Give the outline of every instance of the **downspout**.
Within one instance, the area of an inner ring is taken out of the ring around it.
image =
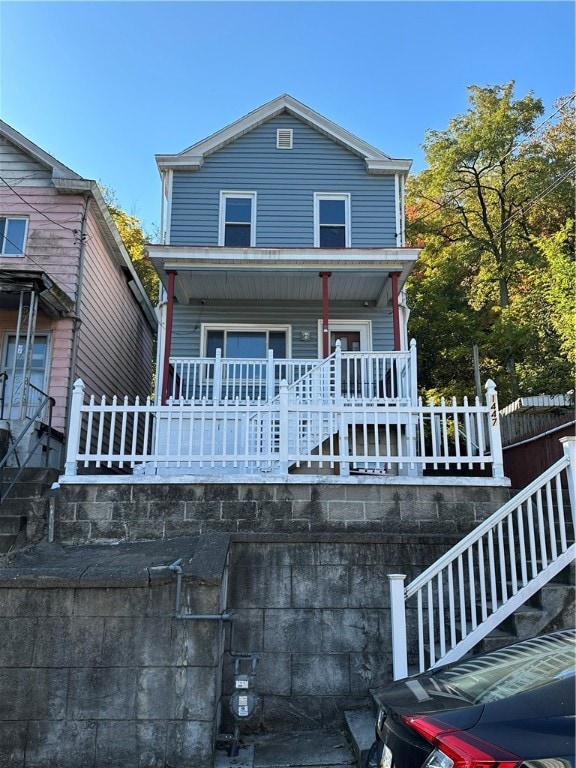
[[[330,351],[329,320],[329,301],[328,280],[331,276],[332,272],[322,272],[318,274],[322,279],[322,339],[323,357],[325,358],[329,357]]]
[[[392,281],[392,305],[393,327],[394,351],[401,351],[400,328],[400,320],[399,299],[398,282],[399,272],[392,272],[390,276]]]
[[[173,320],[174,298],[174,288],[175,278],[177,273],[174,271],[168,271],[168,291],[166,313],[166,320],[165,331],[164,348],[163,371],[161,404],[166,403],[168,396],[169,373],[170,361]]]
[[[84,211],[82,216],[79,236],[79,254],[78,283],[76,292],[75,309],[74,314],[71,318],[73,323],[72,336],[72,348],[69,373],[67,406],[66,411],[66,426],[65,433],[67,438],[68,428],[68,417],[70,413],[74,381],[77,379],[76,370],[79,341],[79,333],[81,322],[80,312],[81,306],[86,244],[87,239],[86,230],[87,218],[91,201],[90,195],[86,193]]]

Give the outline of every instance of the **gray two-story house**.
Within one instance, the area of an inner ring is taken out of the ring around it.
[[[177,154],[156,156],[163,189],[162,243],[147,248],[162,281],[157,404],[195,404],[195,408],[178,414],[178,426],[165,414],[157,419],[154,455],[168,470],[228,474],[300,472],[347,475],[351,473],[410,474],[423,472],[425,455],[438,459],[442,442],[430,444],[429,417],[405,410],[417,405],[416,349],[409,344],[404,286],[420,250],[406,247],[404,190],[411,161],[388,156],[287,95],[282,95],[214,134]],[[463,448],[453,452],[479,462],[478,434],[484,427],[473,417]]]

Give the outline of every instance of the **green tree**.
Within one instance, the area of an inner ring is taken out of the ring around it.
[[[420,370],[425,388],[463,392],[472,390],[472,345],[479,345],[483,378],[495,378],[503,400],[551,387],[571,387],[568,360],[550,309],[551,285],[546,288],[542,276],[550,270],[545,244],[537,239],[550,236],[565,225],[573,192],[573,112],[558,108],[559,120],[537,124],[543,113],[542,102],[531,94],[515,100],[513,82],[502,86],[469,87],[469,111],[451,120],[446,131],[427,131],[424,146],[428,167],[410,182],[408,192],[409,240],[424,243],[424,250],[409,283],[412,310],[411,331],[419,343]],[[566,107],[572,98],[561,101]]]
[[[145,245],[149,238],[143,229],[141,220],[135,216],[126,213],[117,204],[114,192],[108,188],[101,186],[101,190],[111,216],[115,223],[123,243],[130,257],[136,272],[152,304],[155,305],[158,299],[159,278],[150,260],[145,252]]]

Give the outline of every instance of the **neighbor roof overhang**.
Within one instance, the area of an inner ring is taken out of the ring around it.
[[[38,295],[40,307],[50,316],[63,316],[73,311],[74,301],[54,282],[52,278],[43,271],[27,270],[1,269],[0,274],[0,307],[12,308],[17,306],[17,296],[23,292],[33,292]]]

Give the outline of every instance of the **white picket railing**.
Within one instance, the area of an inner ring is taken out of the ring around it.
[[[408,675],[407,635],[416,643],[419,671],[459,659],[538,591],[542,586],[573,561],[576,556],[574,537],[576,509],[576,438],[562,438],[565,456],[484,522],[405,588],[403,574],[390,574],[394,680]],[[570,509],[565,507],[563,487],[568,489]]]
[[[415,403],[417,395],[416,342],[412,340],[409,351],[387,352],[341,352],[340,340],[336,342],[336,351],[327,360],[309,359],[277,359],[270,350],[268,357],[260,359],[223,358],[219,348],[213,358],[170,358],[172,401],[196,402],[211,401],[262,401],[271,400],[279,395],[281,382],[286,381],[289,387],[293,387],[300,401],[325,402],[337,395],[351,399],[392,399]]]
[[[232,473],[272,472],[285,476],[291,467],[302,467],[312,475],[316,469],[339,465],[340,473],[378,471],[391,474],[420,474],[425,470],[457,471],[491,468],[493,477],[503,477],[502,454],[497,415],[497,400],[493,382],[488,382],[486,403],[452,402],[404,404],[344,398],[340,394],[325,402],[302,401],[297,396],[301,381],[290,387],[283,381],[278,396],[271,401],[234,399],[221,401],[171,401],[165,405],[153,404],[149,399],[144,403],[92,398],[85,404],[83,385],[79,379],[74,386],[69,433],[66,474],[75,474],[78,467],[99,469],[103,467],[128,470],[165,471]]]

